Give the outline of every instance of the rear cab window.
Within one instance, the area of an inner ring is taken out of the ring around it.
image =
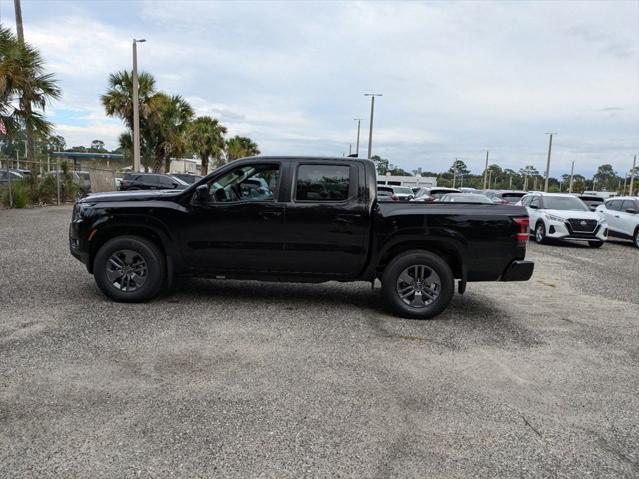
[[[300,164],[297,169],[294,198],[296,202],[339,202],[348,200],[353,194],[354,190],[352,174],[350,165],[303,164]]]

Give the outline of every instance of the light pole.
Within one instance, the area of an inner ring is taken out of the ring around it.
[[[133,162],[133,172],[140,172],[140,143],[139,120],[139,87],[137,69],[137,43],[142,43],[146,41],[145,39],[133,39],[132,50],[133,72],[132,71],[133,94],[133,151],[134,155]]]
[[[636,164],[637,156],[636,154],[634,155],[633,166],[631,172],[630,182],[629,191],[629,196],[633,196],[634,178],[635,180]]]
[[[354,121],[357,121],[357,132],[356,149],[355,153],[356,157],[360,157],[359,156],[360,134],[361,122],[364,119],[360,118],[354,118]]]
[[[548,152],[546,168],[545,175],[545,179],[544,192],[548,192],[549,173],[550,167],[551,156],[552,142],[553,135],[556,135],[556,133],[545,133],[549,135],[549,141]]]
[[[488,168],[488,164],[489,150],[486,151],[485,169],[484,174],[483,189],[487,189],[487,180]]]
[[[569,189],[569,193],[572,193],[573,182],[574,166],[574,161],[572,161],[571,172],[570,176]]]
[[[376,93],[367,93],[363,96],[371,96],[371,104],[370,123],[369,130],[368,153],[368,159],[370,159],[372,154],[372,138],[373,124],[374,112],[375,96],[382,96],[382,94]]]

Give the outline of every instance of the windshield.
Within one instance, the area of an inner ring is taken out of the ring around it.
[[[588,207],[579,199],[575,197],[565,196],[566,197],[556,196],[543,196],[543,203],[544,209],[564,210],[585,211],[590,211]]]
[[[393,187],[394,192],[398,194],[414,195],[413,194],[413,190],[407,187]]]
[[[170,177],[178,183],[178,184],[183,185],[188,185],[190,184],[186,182],[176,176],[174,176]]]

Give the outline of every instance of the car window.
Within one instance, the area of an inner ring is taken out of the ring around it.
[[[350,166],[326,165],[300,165],[298,168],[295,197],[296,201],[342,201],[348,199],[349,195],[350,171]]]
[[[174,181],[171,177],[165,176],[160,176],[158,177],[160,186],[164,188],[173,189],[174,187],[174,182],[177,183],[177,181]]]
[[[259,164],[257,165],[247,165],[237,168],[226,174],[213,180],[209,185],[210,195],[212,201],[217,202],[241,202],[264,201],[275,201],[277,194],[279,184],[280,170],[279,165],[273,164]]]
[[[632,200],[624,200],[621,207],[621,211],[625,211],[624,212],[629,209],[637,210],[637,207],[634,201]]]
[[[529,205],[531,207],[535,207],[539,208],[540,206],[540,198],[537,196],[533,197],[532,196]]]
[[[529,196],[524,196],[521,200],[523,206],[528,206],[530,203],[532,198]]]
[[[621,206],[622,201],[620,200],[613,200],[605,203],[606,208],[610,210],[619,211]]]

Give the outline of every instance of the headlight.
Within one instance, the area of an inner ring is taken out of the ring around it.
[[[74,204],[72,216],[72,221],[76,221],[82,219],[83,217],[83,213],[86,208],[89,205],[87,205],[83,203],[77,203],[77,202]]]
[[[564,218],[553,215],[547,213],[544,215],[548,220],[552,221],[559,222],[565,222],[566,220]]]

